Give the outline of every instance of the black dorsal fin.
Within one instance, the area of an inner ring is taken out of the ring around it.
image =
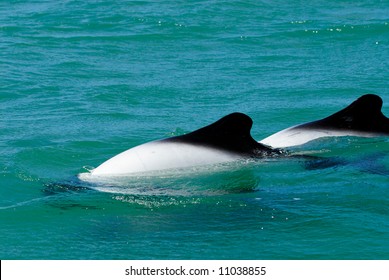
[[[277,151],[259,143],[253,139],[250,133],[253,122],[250,117],[242,113],[232,113],[209,125],[187,134],[167,139],[163,141],[171,141],[206,146],[239,154],[252,155],[258,155],[266,153],[271,153]]]
[[[367,94],[362,96],[344,109],[326,118],[299,126],[299,128],[322,128],[327,129],[348,130],[371,133],[386,135],[389,134],[389,119],[383,115],[381,111],[383,103],[381,97],[373,94]]]

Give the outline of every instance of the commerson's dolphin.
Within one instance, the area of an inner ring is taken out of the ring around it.
[[[95,169],[91,171],[91,175],[127,175],[133,173],[146,172],[160,170],[181,168],[234,161],[241,158],[250,157],[268,157],[278,155],[283,152],[278,149],[274,149],[257,142],[251,137],[250,132],[253,123],[250,117],[241,113],[233,113],[224,117],[212,124],[187,134],[180,136],[149,142],[135,147],[117,155],[103,163]]]
[[[362,96],[356,100],[346,108],[330,116],[323,119],[294,126],[276,133],[260,141],[260,143],[274,147],[281,148],[290,147],[304,144],[315,139],[326,137],[347,136],[370,137],[389,136],[389,119],[383,115],[381,111],[383,103],[382,99],[378,96],[373,94],[368,94]]]
[[[180,168],[187,168],[197,166],[229,162],[247,158],[263,158],[283,156],[288,154],[282,148],[303,144],[320,137],[343,136],[352,136],[371,137],[389,135],[389,119],[384,116],[381,111],[382,105],[382,99],[376,95],[369,94],[361,97],[346,108],[324,119],[295,126],[276,133],[258,142],[252,138],[250,132],[253,122],[251,118],[242,113],[232,113],[209,125],[187,134],[175,137],[149,142],[132,148],[113,157],[91,171],[89,176],[125,176],[147,172]]]

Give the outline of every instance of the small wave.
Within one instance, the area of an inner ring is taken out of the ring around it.
[[[6,206],[0,206],[0,210],[5,210],[12,209],[25,206],[32,205],[32,204],[44,202],[49,200],[51,198],[45,197],[41,197],[32,199],[26,201],[18,202],[14,204]]]

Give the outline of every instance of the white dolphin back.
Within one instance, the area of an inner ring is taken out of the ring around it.
[[[285,148],[297,146],[305,144],[309,142],[320,138],[329,137],[354,136],[365,137],[373,137],[376,135],[369,133],[350,131],[345,131],[325,129],[307,129],[299,128],[299,126],[294,126],[278,132],[258,142],[275,148]]]
[[[104,176],[124,176],[136,173],[148,172],[160,170],[184,168],[209,164],[223,163],[236,160],[240,157],[234,154],[202,146],[198,146],[182,143],[177,143],[158,141],[153,141],[135,147],[125,151],[115,156],[103,163],[95,169],[91,171],[91,175]]]

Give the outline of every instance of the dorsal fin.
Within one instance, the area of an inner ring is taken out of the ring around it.
[[[253,139],[250,133],[253,122],[250,117],[242,113],[232,113],[209,125],[192,132],[184,135],[166,139],[165,141],[171,141],[206,146],[235,153],[250,155],[268,154],[277,151],[259,143]]]
[[[389,134],[389,119],[383,115],[381,111],[383,103],[382,99],[378,96],[373,94],[368,94],[362,96],[344,109],[326,118],[298,126],[298,128],[319,128],[343,130],[347,130],[371,133],[380,134],[384,135]]]

